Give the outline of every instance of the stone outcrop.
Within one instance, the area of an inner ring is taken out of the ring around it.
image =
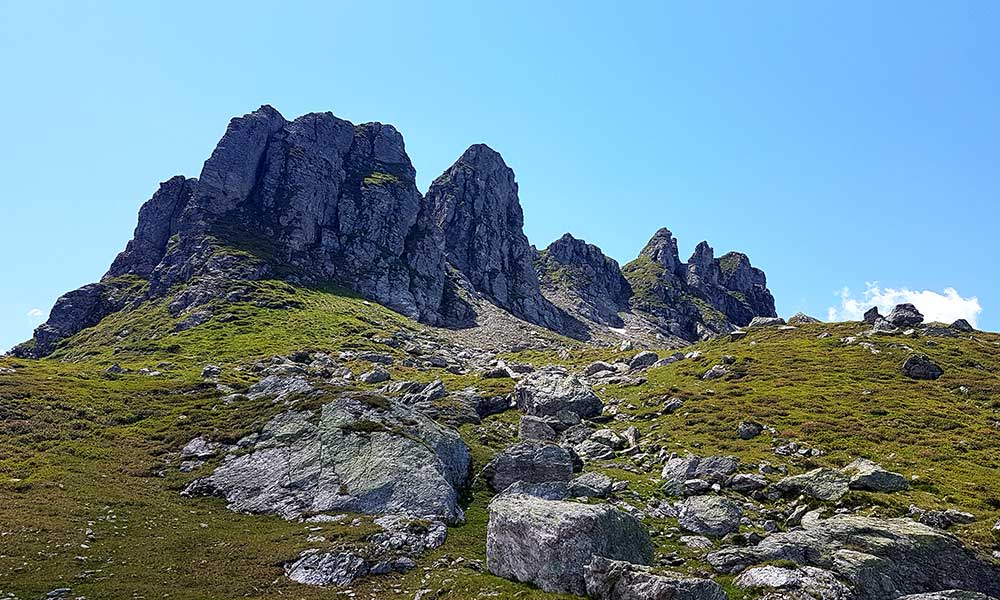
[[[753,547],[724,549],[708,555],[708,561],[717,570],[724,573],[739,573],[750,567],[767,563],[786,562],[832,571],[852,588],[853,597],[862,600],[890,600],[901,595],[933,592],[955,588],[995,596],[1000,595],[1000,568],[976,557],[951,535],[908,519],[882,519],[839,514],[827,519],[803,519],[801,529],[772,534]]]
[[[653,236],[636,259],[622,269],[634,293],[630,301],[632,309],[650,318],[662,332],[688,340],[727,332],[746,325],[756,316],[776,317],[773,297],[767,288],[764,272],[752,266],[745,254],[732,252],[716,259],[712,248],[705,242],[699,243],[687,263],[681,262],[678,255],[677,242],[669,230],[660,228]]]
[[[228,458],[209,476],[194,481],[184,492],[189,495],[212,495],[224,497],[234,511],[273,514],[293,519],[307,513],[340,511],[374,514],[385,513],[437,518],[450,523],[461,521],[464,515],[458,504],[459,491],[466,482],[470,463],[469,449],[454,430],[445,428],[425,416],[386,398],[368,395],[344,395],[324,405],[318,417],[307,411],[290,411],[272,419],[260,433],[244,441],[250,452]]]
[[[516,401],[518,408],[527,414],[535,416],[558,416],[561,411],[569,412],[583,418],[589,418],[600,414],[604,405],[590,387],[574,376],[559,372],[542,370],[531,374],[520,381],[515,387]]]

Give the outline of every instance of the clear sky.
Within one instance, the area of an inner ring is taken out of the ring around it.
[[[737,248],[766,270],[780,312],[848,318],[867,305],[911,298],[935,314],[973,316],[983,328],[1000,329],[1000,272],[996,265],[1000,194],[1000,5],[996,2],[503,2],[30,2],[0,0],[0,108],[4,115],[0,162],[0,348],[26,339],[61,293],[98,279],[131,236],[139,205],[172,174],[196,175],[231,118],[269,102],[289,118],[311,111],[328,111],[355,122],[380,121],[395,124],[403,134],[422,190],[472,143],[484,142],[501,152],[518,176],[528,238],[541,247],[568,231],[598,245],[623,264],[634,257],[657,227],[668,226],[679,239],[683,260],[703,238],[720,254]]]

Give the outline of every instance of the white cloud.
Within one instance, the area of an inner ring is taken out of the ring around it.
[[[882,314],[887,314],[897,303],[912,303],[924,316],[926,321],[936,321],[950,323],[960,318],[965,319],[973,326],[977,327],[977,319],[982,309],[977,297],[963,297],[953,288],[946,288],[940,293],[930,290],[920,290],[881,288],[876,282],[866,284],[867,288],[860,296],[854,297],[847,286],[835,294],[840,297],[840,307],[829,307],[828,312],[828,321],[852,321],[861,320],[865,311],[876,305]]]
[[[44,313],[41,309],[37,308],[32,308],[27,312],[27,316],[32,319],[39,319],[44,317]]]

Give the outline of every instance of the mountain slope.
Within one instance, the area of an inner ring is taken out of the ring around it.
[[[50,360],[0,359],[0,393],[4,434],[0,439],[0,527],[5,545],[0,561],[0,589],[22,598],[37,597],[62,586],[92,598],[170,593],[172,597],[326,597],[329,589],[296,584],[283,576],[283,568],[303,550],[364,549],[379,529],[368,515],[353,515],[345,521],[313,524],[228,511],[221,499],[182,497],[181,489],[219,465],[219,454],[185,473],[178,452],[193,438],[232,444],[290,408],[304,411],[326,397],[306,395],[281,401],[246,394],[264,375],[261,366],[300,371],[321,390],[342,367],[356,375],[323,395],[382,388],[356,379],[374,365],[361,357],[365,351],[394,357],[386,369],[394,381],[442,381],[449,394],[432,403],[439,419],[460,417],[459,391],[471,385],[480,395],[511,394],[518,380],[489,374],[497,364],[557,364],[580,373],[593,361],[629,361],[633,354],[572,343],[563,350],[530,350],[500,356],[453,346],[447,330],[433,330],[358,297],[266,280],[252,285],[244,299],[227,305],[230,315],[181,331],[165,300],[116,315],[68,340]],[[908,507],[969,510],[975,520],[950,529],[981,554],[999,543],[990,528],[1000,515],[1000,445],[996,440],[1000,335],[982,333],[863,336],[866,324],[807,324],[794,329],[754,329],[742,340],[719,338],[689,348],[702,356],[629,373],[627,378],[587,377],[606,406],[603,426],[621,434],[636,426],[641,452],[587,460],[583,472],[606,474],[628,486],[613,495],[614,502],[643,512],[659,557],[682,562],[671,569],[693,574],[710,573],[702,551],[679,542],[678,521],[659,510],[667,501],[660,470],[669,454],[730,455],[751,466],[763,461],[797,474],[819,466],[838,468],[862,456],[913,479],[907,491],[891,493],[851,491],[837,503],[807,500],[808,507],[838,507],[883,518],[908,514]],[[425,588],[441,598],[475,598],[484,593],[533,598],[566,598],[490,575],[484,568],[487,503],[493,494],[478,477],[463,498],[466,524],[450,528],[444,545],[417,557],[417,570],[364,577],[348,586],[360,597],[413,596]],[[510,410],[458,426],[472,452],[474,473],[517,438],[518,411]],[[937,381],[912,380],[901,375],[901,363],[912,353],[925,353],[945,370]],[[745,441],[736,432],[743,420],[764,424],[763,434]],[[794,498],[751,501],[779,514],[795,505]],[[746,595],[727,575],[714,575],[733,599]],[[702,379],[711,366],[725,363],[733,356],[727,376]],[[743,536],[758,531],[769,513],[753,513]],[[317,351],[333,358],[320,372],[308,363]],[[821,454],[776,454],[791,442]],[[219,375],[202,373],[207,363],[219,367]]]

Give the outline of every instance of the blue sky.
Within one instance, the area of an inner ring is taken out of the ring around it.
[[[702,2],[680,3],[512,2],[495,3],[273,2],[0,2],[0,8],[0,49],[4,143],[0,145],[0,277],[0,348],[27,339],[59,294],[99,278],[134,229],[137,209],[162,181],[175,174],[195,176],[231,118],[269,102],[289,118],[311,111],[330,111],[353,122],[388,121],[402,130],[422,189],[473,143],[484,142],[499,150],[517,173],[530,241],[543,247],[566,231],[597,244],[622,263],[632,259],[657,227],[668,226],[680,240],[682,259],[704,238],[720,253],[738,248],[767,272],[780,312],[849,317],[860,305],[914,298],[934,311],[977,315],[981,327],[1000,330],[1000,278],[995,263],[1000,187],[1000,4],[993,2]]]

